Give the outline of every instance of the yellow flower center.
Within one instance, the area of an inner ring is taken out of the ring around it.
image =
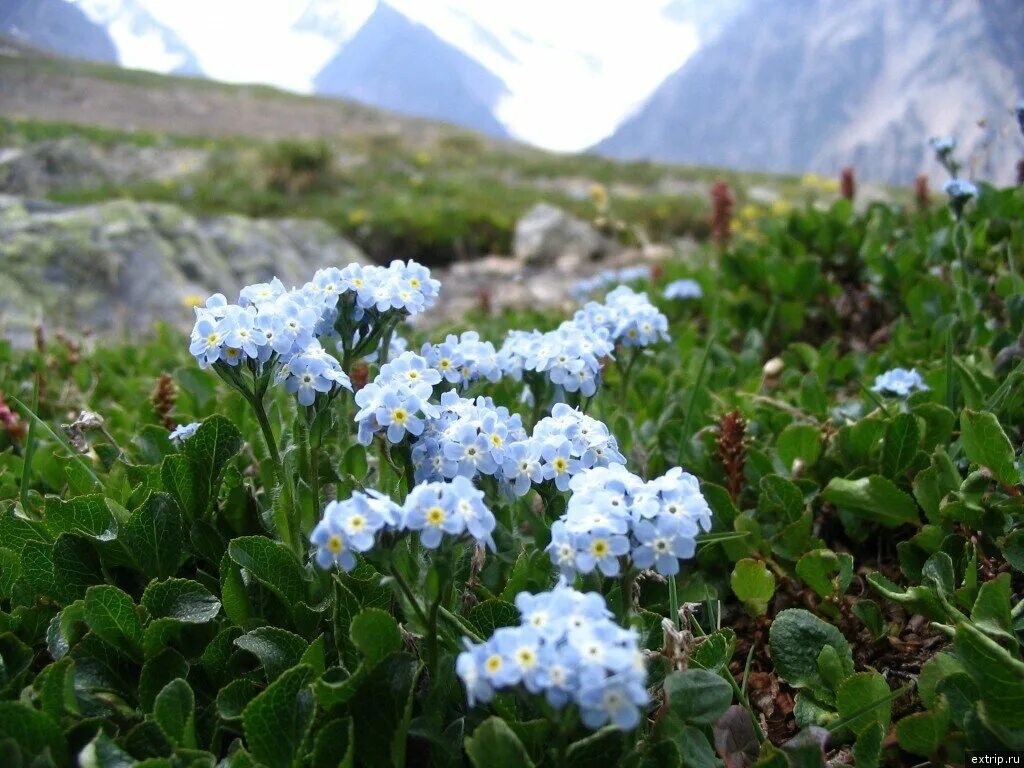
[[[357,515],[350,516],[349,521],[349,525],[350,529],[357,532],[363,530],[366,525],[366,519],[361,515]]]
[[[556,472],[561,473],[567,471],[568,467],[568,463],[563,457],[559,457],[554,460],[553,465]]]
[[[526,668],[531,668],[536,664],[537,658],[536,653],[530,648],[519,648],[516,653],[516,659],[520,666]]]
[[[610,548],[608,541],[605,539],[598,538],[593,541],[590,546],[591,554],[599,558],[606,556],[609,552]]]
[[[441,507],[435,506],[427,510],[426,519],[429,524],[435,526],[442,524],[445,518],[445,512]]]
[[[409,282],[411,287],[418,290],[421,286],[421,281],[417,278],[411,278]]]
[[[408,417],[407,411],[403,408],[395,408],[391,414],[393,421],[398,424],[403,424],[407,421]]]
[[[450,368],[452,364],[450,359],[446,358],[442,358],[439,362],[439,367],[444,370],[446,370]]]
[[[218,344],[220,340],[220,333],[214,332],[208,335],[207,339],[207,343],[212,346]]]
[[[500,447],[503,445],[503,441],[501,437],[495,433],[490,436],[490,442],[496,447]]]
[[[344,542],[342,537],[338,534],[333,534],[327,539],[326,546],[329,551],[335,554],[340,553],[344,548]]]
[[[487,658],[485,662],[485,669],[490,673],[494,673],[501,669],[503,662],[502,657],[498,654],[493,654]]]

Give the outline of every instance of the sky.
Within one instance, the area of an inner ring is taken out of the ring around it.
[[[698,47],[696,27],[666,11],[671,0],[393,0],[391,5],[483,63],[505,81],[509,93],[497,108],[497,115],[515,137],[546,148],[569,151],[583,149],[607,135]],[[108,22],[124,66],[165,71],[172,69],[176,61],[155,34],[140,34],[140,27],[127,22],[138,7],[177,34],[197,56],[200,67],[209,77],[230,82],[259,82],[308,93],[313,77],[374,10],[377,0],[77,0],[92,17]]]

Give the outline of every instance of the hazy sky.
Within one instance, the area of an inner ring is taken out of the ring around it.
[[[610,133],[621,119],[639,105],[668,73],[679,67],[697,46],[696,30],[663,14],[667,0],[395,0],[390,4],[481,61],[506,82],[510,94],[498,107],[498,116],[517,137],[551,149],[573,150],[586,147]],[[175,32],[196,55],[204,72],[214,78],[234,82],[264,82],[299,91],[308,91],[313,76],[374,9],[377,0],[78,0],[91,15],[115,19],[110,27],[124,65],[166,71],[176,64],[156,36],[140,36],[126,20],[132,3],[138,5]],[[307,12],[322,22],[319,33],[296,30],[295,24]]]

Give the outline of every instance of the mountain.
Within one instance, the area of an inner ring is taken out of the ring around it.
[[[940,173],[925,142],[931,135],[955,134],[973,175],[1003,183],[1011,182],[1022,147],[1009,110],[1024,93],[1024,5],[1018,0],[844,0],[754,0],[713,39],[667,79],[639,110],[594,150],[617,157],[654,159],[775,171],[833,173],[849,163],[865,178],[905,184],[921,171]]]
[[[76,58],[117,63],[118,57],[114,42],[103,27],[94,23],[81,9],[63,0],[4,0],[0,5],[0,32],[41,48]]]
[[[195,54],[174,31],[154,17],[138,0],[74,0],[86,15],[95,23],[105,28],[117,47],[119,61],[123,66],[144,68],[165,73],[192,76],[204,76]]]
[[[446,121],[499,137],[508,135],[505,129],[493,111],[506,90],[503,82],[493,73],[422,25],[416,23],[382,2],[355,34],[314,78],[314,90],[319,94],[345,97],[394,111]]]

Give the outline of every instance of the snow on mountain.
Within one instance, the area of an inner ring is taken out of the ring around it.
[[[122,66],[147,69],[161,72],[197,76],[202,76],[203,72],[194,53],[182,40],[177,33],[159,21],[137,0],[72,0],[93,22],[106,28],[117,49],[118,58]]]

